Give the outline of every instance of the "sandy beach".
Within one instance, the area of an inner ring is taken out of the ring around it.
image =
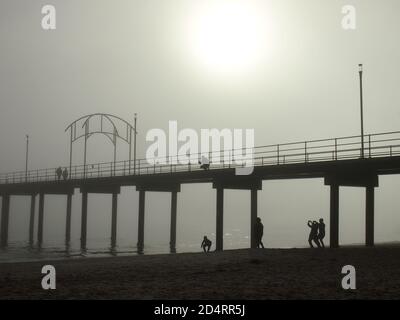
[[[248,249],[205,253],[190,253],[107,258],[76,259],[54,261],[21,263],[8,263],[0,264],[0,299],[262,299],[396,299],[400,297],[400,247],[354,248],[349,247],[337,249],[264,249],[254,250]],[[46,290],[41,289],[41,267],[46,264],[53,264],[57,272],[57,290]],[[341,286],[342,266],[351,264],[356,268],[357,290],[343,290]]]

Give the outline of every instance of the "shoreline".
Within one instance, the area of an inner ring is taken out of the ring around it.
[[[79,249],[71,250],[62,250],[62,248],[58,248],[54,252],[50,250],[52,248],[43,248],[40,250],[39,248],[26,246],[22,247],[14,246],[6,248],[0,248],[0,254],[5,251],[6,253],[9,249],[14,250],[25,250],[37,253],[62,253],[66,255],[51,257],[45,257],[41,258],[37,257],[29,258],[18,258],[14,261],[10,260],[6,261],[0,261],[0,265],[5,264],[41,262],[64,261],[86,259],[97,259],[101,258],[110,259],[124,257],[153,256],[167,255],[196,254],[200,254],[204,251],[186,251],[170,253],[172,252],[152,251],[141,253],[139,253],[132,248],[132,251],[116,251],[101,249],[89,249],[84,252]],[[392,242],[383,242],[375,244],[374,248],[389,247],[400,247],[400,241],[394,241]],[[309,247],[304,245],[305,246],[291,247],[267,248],[265,250],[303,250],[310,249]],[[360,248],[358,249],[366,248],[364,244],[357,243],[355,244],[349,244],[341,245],[339,249],[352,248]],[[234,251],[249,250],[249,248],[237,248],[233,249],[224,249],[224,252]],[[328,246],[324,250],[331,250]],[[215,252],[215,250],[211,250],[211,252]]]

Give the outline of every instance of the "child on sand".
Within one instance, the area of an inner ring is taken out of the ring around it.
[[[203,248],[204,252],[209,252],[211,247],[212,243],[207,237],[208,236],[204,236],[203,240],[201,244],[201,248]],[[207,247],[207,251],[206,249]]]

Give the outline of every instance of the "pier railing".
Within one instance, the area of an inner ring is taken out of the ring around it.
[[[198,162],[206,159],[209,164],[209,170],[245,167],[249,163],[255,166],[270,166],[328,161],[337,161],[354,159],[400,156],[400,131],[364,135],[364,149],[361,145],[361,136],[353,136],[269,145],[238,149],[226,148],[222,150],[212,151],[206,154],[183,154],[154,159],[140,159],[129,161],[108,162],[83,165],[64,166],[68,171],[67,179],[79,180],[83,179],[104,178],[119,176],[160,174],[204,170]],[[41,169],[0,174],[0,184],[33,183],[59,180],[54,167],[46,169]]]

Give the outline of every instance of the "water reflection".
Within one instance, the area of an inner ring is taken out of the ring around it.
[[[32,244],[28,241],[10,242],[8,247],[0,249],[0,263],[48,260],[73,259],[99,257],[108,257],[159,254],[173,254],[187,252],[201,252],[199,243],[178,244],[177,246],[173,246],[168,243],[164,245],[146,245],[141,248],[127,244],[127,239],[117,239],[118,246],[110,246],[110,239],[88,239],[88,248],[81,249],[81,244],[79,239],[65,243],[64,241],[56,242],[48,242],[44,241],[41,245],[37,242]],[[244,248],[248,247],[248,240],[242,235],[239,237],[232,237],[229,235],[224,238],[224,246],[226,249],[239,248]]]
[[[68,258],[81,258],[104,257],[129,256],[132,255],[155,254],[176,253],[176,250],[168,250],[170,247],[146,247],[146,249],[134,247],[119,247],[117,246],[100,248],[102,247],[86,248],[82,249],[78,247],[69,245],[61,246],[53,246],[35,245],[29,244],[21,245],[21,243],[13,243],[6,247],[0,248],[0,263],[13,262],[21,262],[47,260],[56,260]]]

